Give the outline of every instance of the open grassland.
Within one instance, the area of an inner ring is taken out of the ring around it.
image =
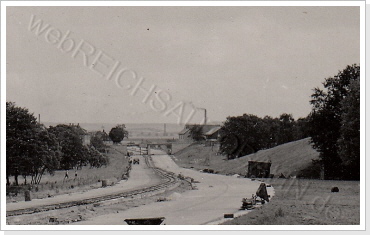
[[[360,190],[359,181],[334,181],[303,179],[266,179],[265,182],[272,185],[275,191],[275,195],[270,202],[261,207],[257,208],[245,215],[223,223],[225,225],[355,225],[360,223]],[[331,188],[335,186],[339,188],[339,192],[332,193]]]
[[[69,171],[69,178],[65,180],[65,171],[56,171],[54,175],[47,174],[43,176],[39,185],[25,185],[23,184],[17,187],[13,186],[7,188],[7,202],[24,201],[24,190],[30,189],[32,198],[40,198],[51,197],[57,195],[87,190],[100,187],[102,185],[101,181],[106,180],[111,185],[121,180],[123,174],[127,172],[128,161],[122,152],[124,151],[123,146],[116,145],[109,148],[109,153],[105,153],[109,158],[109,165],[98,168],[91,168],[87,165],[81,169],[77,170],[77,176],[76,178],[74,169]],[[19,178],[21,184],[23,178]]]

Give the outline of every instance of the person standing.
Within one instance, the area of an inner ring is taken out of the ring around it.
[[[67,169],[65,175],[64,180],[69,178],[68,174],[68,170]]]

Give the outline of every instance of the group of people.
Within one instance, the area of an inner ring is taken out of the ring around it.
[[[68,179],[69,177],[69,172],[70,171],[66,170],[64,180]],[[77,170],[75,170],[75,180],[77,177]]]

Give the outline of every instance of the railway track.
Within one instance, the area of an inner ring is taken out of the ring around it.
[[[151,160],[151,156],[145,156],[145,162],[155,173],[161,177],[162,181],[160,184],[150,186],[139,189],[113,194],[79,200],[42,206],[37,207],[33,207],[15,210],[5,212],[7,217],[16,216],[26,214],[30,214],[42,212],[46,211],[62,209],[77,206],[93,204],[105,201],[122,198],[127,198],[139,195],[157,191],[165,189],[177,183],[178,179],[176,175],[171,172],[168,172],[162,169],[158,168],[153,165]]]

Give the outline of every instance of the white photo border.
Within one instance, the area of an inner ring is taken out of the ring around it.
[[[360,6],[360,46],[361,50],[360,55],[360,66],[365,64],[365,1],[2,1],[1,4],[1,109],[1,175],[2,183],[6,176],[5,172],[6,142],[6,123],[5,118],[6,106],[6,23],[7,6]],[[366,166],[365,157],[366,136],[365,129],[366,116],[365,91],[366,86],[365,81],[365,65],[361,70],[360,92],[361,100],[361,158],[360,165],[361,169],[360,192],[360,225],[285,225],[281,226],[271,225],[268,226],[264,225],[220,225],[216,226],[210,225],[190,225],[186,226],[178,225],[154,226],[138,226],[116,225],[61,225],[57,226],[49,225],[6,225],[6,209],[1,209],[1,230],[9,231],[13,230],[115,230],[216,230],[240,231],[241,230],[365,230],[365,186],[366,182],[365,173]],[[3,182],[1,185],[1,208],[6,208],[6,186]]]

